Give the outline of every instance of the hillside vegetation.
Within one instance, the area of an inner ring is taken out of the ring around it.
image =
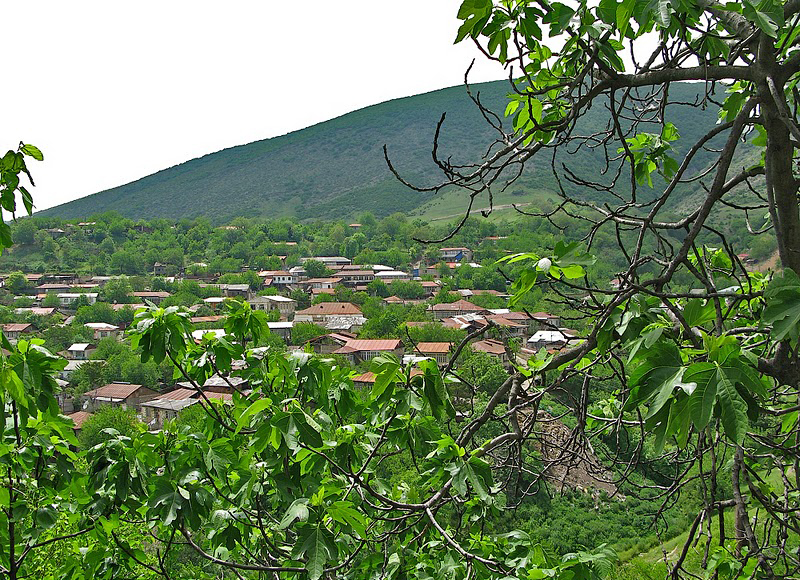
[[[430,157],[435,126],[442,113],[448,113],[439,141],[442,158],[451,156],[454,162],[477,161],[493,138],[493,131],[470,100],[463,85],[371,106],[289,134],[219,151],[164,170],[131,183],[107,190],[38,213],[72,220],[112,210],[132,219],[207,217],[215,223],[224,223],[237,216],[259,217],[344,218],[368,208],[380,217],[400,210],[431,218],[458,213],[466,204],[458,192],[450,192],[455,203],[437,204],[433,194],[416,192],[397,182],[384,161],[382,149],[385,143],[395,167],[413,184],[430,185],[441,179]],[[673,106],[668,116],[688,143],[716,122],[716,112],[692,105],[698,101],[699,85],[679,84],[671,88],[676,100],[688,105]],[[519,181],[506,191],[517,202],[531,201],[523,197],[533,192],[540,200],[543,192],[554,197],[557,189],[547,165],[531,166]],[[565,162],[579,175],[602,178],[605,161],[600,154],[559,155],[557,163]],[[499,81],[472,86],[474,93],[480,94],[481,102],[502,115],[506,104],[507,82]],[[607,124],[607,112],[599,108],[589,111],[575,133],[591,135]],[[477,200],[475,207],[489,207],[489,200]],[[708,156],[699,155],[698,164],[709,162]]]

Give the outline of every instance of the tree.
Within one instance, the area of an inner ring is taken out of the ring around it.
[[[101,288],[100,293],[103,301],[113,304],[122,304],[131,302],[132,297],[130,295],[133,290],[128,278],[124,276],[110,278]]]
[[[519,451],[509,449],[521,471],[537,473],[536,461],[524,454],[526,433],[536,433],[538,403],[567,390],[576,427],[561,457],[572,462],[600,436],[644,438],[627,460],[627,474],[648,465],[668,466],[662,485],[665,508],[698,477],[709,483],[698,490],[703,502],[683,548],[670,564],[671,578],[690,577],[685,558],[702,529],[707,538],[701,573],[715,576],[726,566],[733,574],[771,578],[798,575],[800,560],[785,539],[800,528],[797,510],[779,498],[800,492],[800,483],[788,476],[797,469],[800,430],[796,416],[800,377],[796,308],[800,307],[800,222],[796,160],[800,139],[796,85],[800,75],[800,51],[795,40],[800,11],[798,2],[774,0],[722,4],[711,0],[666,2],[601,0],[568,5],[550,0],[510,2],[465,0],[460,7],[457,41],[470,40],[512,74],[506,124],[471,92],[475,104],[498,134],[482,159],[455,166],[446,152],[434,145],[434,160],[443,177],[439,183],[415,189],[434,192],[457,186],[468,193],[470,208],[476,200],[492,206],[492,192],[530,179],[533,164],[550,168],[535,179],[549,179],[560,198],[550,211],[528,213],[555,224],[574,241],[507,258],[505,266],[525,264],[515,275],[513,305],[535,287],[547,288],[582,318],[588,328],[581,343],[551,355],[540,354],[496,391],[513,406],[514,428],[506,434]],[[739,212],[752,233],[774,236],[783,273],[769,278],[746,270],[720,222],[727,212]],[[602,236],[617,241],[617,256],[603,252],[604,261],[619,261],[618,285],[592,276],[600,267],[592,253]],[[702,106],[719,108],[718,124],[682,123]],[[581,160],[594,154],[602,161],[602,173],[582,171]],[[529,377],[538,386],[527,393],[515,392],[512,384]],[[606,120],[589,127],[587,111],[607,110]],[[776,474],[784,482],[776,489],[758,489]],[[454,237],[468,220],[464,219],[438,243]],[[506,413],[490,402],[484,414]],[[732,513],[733,529],[725,526],[725,513]]]
[[[23,219],[17,223],[13,231],[14,239],[15,243],[27,245],[32,245],[34,242],[35,233],[37,232],[38,228],[35,222],[30,219]]]
[[[307,322],[295,323],[292,329],[292,344],[301,346],[305,344],[316,337],[325,335],[329,332],[326,328],[316,324]]]
[[[388,289],[391,295],[394,295],[404,299],[422,299],[425,295],[425,291],[423,287],[419,282],[413,281],[395,280],[388,285]]]
[[[329,276],[332,272],[325,264],[317,260],[306,260],[303,264],[303,268],[305,269],[306,273],[309,278],[321,278]]]
[[[10,273],[5,282],[5,288],[12,293],[17,295],[23,294],[30,290],[30,285],[22,272],[18,271],[15,271]]]
[[[44,299],[42,301],[42,306],[46,308],[56,308],[60,306],[60,301],[56,293],[52,292],[48,292]]]
[[[81,448],[88,449],[98,444],[120,436],[131,438],[141,431],[144,427],[137,418],[135,410],[109,406],[103,406],[83,423],[80,435]]]

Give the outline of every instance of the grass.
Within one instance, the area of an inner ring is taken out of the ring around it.
[[[512,220],[521,215],[510,204],[515,204],[523,210],[540,209],[542,205],[554,205],[557,196],[554,192],[546,190],[534,190],[518,188],[511,191],[499,192],[493,195],[492,203],[493,211],[489,218]],[[409,213],[409,217],[414,218],[418,217],[429,222],[436,221],[455,220],[461,217],[467,209],[469,200],[464,191],[450,190],[437,195],[423,205]],[[477,197],[473,205],[472,214],[479,214],[481,210],[489,208],[490,204],[486,194]]]

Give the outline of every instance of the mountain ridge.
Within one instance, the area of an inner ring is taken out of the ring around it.
[[[35,213],[40,216],[55,216],[72,220],[112,210],[133,219],[206,217],[219,224],[238,216],[267,217],[293,216],[302,219],[336,216],[345,218],[367,209],[380,216],[398,211],[410,213],[429,202],[434,195],[410,190],[395,179],[384,161],[382,148],[385,143],[394,166],[413,183],[429,185],[441,178],[430,157],[435,127],[443,111],[448,114],[439,139],[443,158],[453,154],[455,163],[475,161],[491,141],[494,133],[467,95],[463,85],[385,101],[279,136],[225,148],[183,162],[119,186],[102,191]],[[509,87],[507,80],[472,85],[471,89],[493,110],[503,112]],[[518,185],[523,189],[555,189],[547,169],[536,166],[527,171]],[[716,121],[705,111],[689,109],[681,130],[695,131]],[[598,161],[590,152],[570,159],[592,174]],[[597,129],[605,119],[595,111],[588,111],[584,126]],[[698,90],[688,85],[678,89],[689,98]]]

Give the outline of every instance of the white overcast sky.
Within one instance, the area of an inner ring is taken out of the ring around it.
[[[485,61],[469,42],[454,46],[459,0],[315,0],[280,2],[273,0],[202,1],[198,0],[81,0],[73,3],[60,0],[23,1],[3,3],[6,80],[3,121],[4,149],[13,148],[20,140],[37,145],[44,152],[45,162],[29,164],[37,185],[32,192],[39,210],[128,182],[159,170],[220,149],[290,132],[368,105],[461,83],[466,66],[476,57],[473,82],[503,78],[503,71]]]

